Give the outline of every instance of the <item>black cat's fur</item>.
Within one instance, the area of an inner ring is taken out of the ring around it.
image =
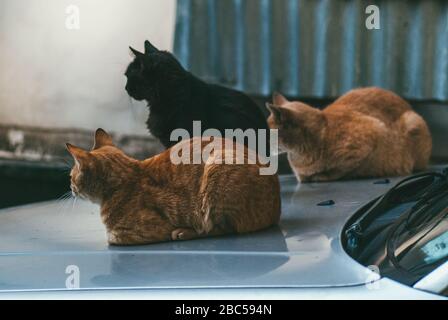
[[[149,41],[145,41],[145,54],[131,48],[135,58],[128,67],[125,74],[127,78],[126,90],[131,97],[139,101],[146,100],[150,109],[150,115],[147,121],[147,126],[152,135],[159,139],[166,148],[171,147],[177,141],[170,141],[170,133],[177,128],[184,128],[193,136],[192,128],[194,119],[201,121],[202,130],[213,128],[218,129],[224,137],[224,129],[268,129],[266,118],[256,104],[247,96],[241,92],[217,85],[206,83],[185,70],[170,52],[157,50]]]

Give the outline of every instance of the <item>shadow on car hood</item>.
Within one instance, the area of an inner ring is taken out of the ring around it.
[[[282,191],[282,217],[279,225],[256,233],[203,239],[180,242],[170,242],[143,246],[123,247],[108,246],[104,228],[99,216],[99,207],[83,201],[71,202],[49,202],[8,209],[0,211],[0,291],[65,289],[73,284],[73,276],[79,277],[80,289],[129,288],[174,288],[261,287],[328,287],[358,285],[370,280],[370,271],[353,260],[345,253],[340,242],[341,231],[348,218],[364,204],[388,190],[392,184],[374,184],[372,180],[325,183],[298,184],[293,176],[282,176],[280,180]],[[316,205],[327,200],[333,200],[336,204],[327,206]]]

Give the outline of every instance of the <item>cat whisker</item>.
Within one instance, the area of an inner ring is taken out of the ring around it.
[[[78,198],[78,197],[75,196],[73,199],[72,208],[71,212],[73,213],[76,203],[76,202]]]
[[[71,191],[68,191],[66,192],[57,199],[58,200],[64,200],[64,198],[65,198],[71,194]]]
[[[136,108],[134,108],[134,99],[133,101],[132,97],[128,96],[130,104],[130,108],[133,120],[139,121],[139,117],[136,111]]]
[[[63,212],[65,214],[66,209],[69,202],[70,198],[72,198],[72,193],[73,192],[69,191],[65,193],[57,200],[59,205],[58,207],[58,211],[59,213]]]

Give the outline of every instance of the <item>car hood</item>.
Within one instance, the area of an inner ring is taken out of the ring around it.
[[[79,278],[79,288],[86,289],[128,288],[194,288],[317,287],[332,287],[364,284],[371,279],[369,270],[356,262],[344,252],[340,239],[342,229],[348,218],[364,204],[387,191],[391,184],[374,184],[372,180],[325,183],[298,184],[294,176],[281,176],[282,216],[279,225],[266,230],[244,235],[235,235],[179,242],[171,242],[140,246],[120,247],[108,246],[104,227],[100,219],[98,206],[82,201],[48,202],[0,210],[0,291],[31,290],[65,290],[77,285],[72,276]],[[328,206],[316,205],[325,200],[333,200],[336,204]]]

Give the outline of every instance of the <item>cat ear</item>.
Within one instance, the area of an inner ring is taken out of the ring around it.
[[[280,105],[280,106],[289,102],[289,100],[281,94],[278,92],[274,92],[273,95],[273,104],[276,105]]]
[[[69,143],[66,143],[67,150],[68,150],[71,155],[72,155],[75,162],[75,165],[80,169],[82,165],[86,160],[88,157],[88,151],[85,150],[75,146]]]
[[[131,47],[129,47],[129,48],[134,55],[136,57],[140,57],[144,56],[144,54]]]
[[[145,50],[145,55],[146,55],[158,52],[160,51],[154,46],[147,40],[146,40],[144,44]]]
[[[112,146],[114,145],[111,137],[106,131],[101,128],[98,128],[95,133],[95,137],[93,149],[91,150],[95,150],[105,146]]]
[[[289,109],[284,108],[280,106],[269,103],[266,103],[266,106],[272,115],[276,123],[282,123],[285,122],[289,117]]]

